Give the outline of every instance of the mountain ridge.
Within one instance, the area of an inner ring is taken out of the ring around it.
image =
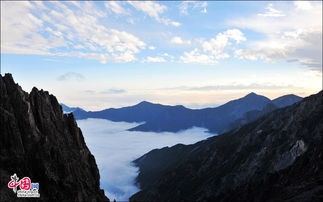
[[[70,107],[62,103],[59,104],[63,107],[62,108],[63,112],[66,113],[70,113],[78,110],[81,111],[85,111],[85,110],[79,107]]]
[[[248,123],[249,119],[245,117],[247,112],[258,110],[261,111],[266,108],[267,105],[274,104],[272,100],[264,96],[253,93],[249,93],[244,97],[230,101],[220,106],[212,108],[196,109],[191,109],[181,105],[172,106],[159,104],[143,101],[135,105],[121,108],[111,108],[99,111],[87,111],[77,110],[73,112],[76,118],[76,119],[97,118],[107,119],[113,121],[140,122],[144,122],[144,123],[128,130],[132,131],[176,132],[194,127],[206,127],[210,132],[219,133],[232,129],[231,126],[235,125],[238,120],[245,118],[244,121]],[[301,100],[297,95],[293,97],[288,97],[289,101],[283,101],[287,98],[282,98],[277,101],[280,105],[276,107],[278,108],[290,105]],[[260,113],[257,113],[258,116],[264,114]]]
[[[247,201],[261,202],[266,201],[322,201],[323,197],[323,144],[323,90],[317,94],[310,96],[291,106],[275,110],[260,118],[248,124],[218,136],[212,137],[191,145],[177,145],[151,151],[134,161],[139,168],[139,174],[136,181],[142,190],[130,197],[130,201]]]

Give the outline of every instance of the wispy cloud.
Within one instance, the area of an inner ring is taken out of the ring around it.
[[[142,62],[149,63],[159,63],[166,62],[165,58],[163,57],[153,57],[149,56],[142,61]]]
[[[85,78],[82,74],[74,72],[68,72],[64,74],[59,76],[57,79],[57,80],[62,81],[81,81],[85,79]]]
[[[294,5],[295,5],[297,9],[306,10],[312,9],[313,7],[310,1],[294,1]]]
[[[268,4],[266,8],[265,7],[266,11],[265,13],[261,13],[257,14],[258,16],[271,17],[281,17],[286,15],[284,14],[279,10],[275,9],[273,6],[273,4]]]
[[[24,2],[1,2],[1,22],[2,53],[49,55],[64,56],[81,57],[99,60],[103,63],[112,62],[130,62],[136,60],[135,54],[146,48],[146,44],[137,37],[132,34],[120,30],[109,28],[102,23],[101,19],[106,17],[106,13],[100,9],[92,2],[46,2],[46,5],[42,2],[32,2],[26,1]],[[124,12],[120,7],[118,11],[117,4],[112,3],[114,12]],[[19,13],[18,17],[15,13]]]
[[[188,15],[190,9],[193,10],[197,10],[201,13],[207,13],[207,9],[208,3],[205,1],[183,1],[179,6],[179,8],[180,14],[184,15]]]
[[[121,94],[126,92],[127,91],[123,89],[112,88],[105,90],[100,92],[100,93],[107,94]]]
[[[253,15],[249,17],[241,18],[229,21],[229,24],[240,28],[252,30],[261,33],[265,35],[265,39],[261,40],[251,41],[250,40],[247,47],[236,51],[236,55],[240,58],[251,60],[256,60],[260,59],[269,62],[273,62],[281,60],[290,61],[295,61],[312,69],[320,70],[322,66],[322,2],[298,2],[298,1],[284,9],[282,7],[279,11],[273,8],[273,4],[268,5],[269,13],[261,15]]]
[[[93,94],[97,92],[93,90],[92,90],[85,90],[82,92],[89,94]]]
[[[138,10],[143,12],[157,21],[166,25],[171,25],[177,27],[181,25],[181,23],[174,21],[173,21],[166,17],[161,17],[161,13],[162,15],[167,9],[167,7],[166,6],[153,1],[128,1],[128,3]]]
[[[179,91],[216,91],[235,90],[275,90],[280,89],[278,90],[285,89],[291,89],[296,88],[294,89],[299,89],[301,88],[288,84],[290,85],[281,85],[269,83],[253,83],[249,84],[235,83],[232,83],[228,84],[211,85],[203,86],[195,86],[191,87],[187,86],[181,86],[169,88],[163,88],[159,90],[167,90],[174,91],[172,90]]]
[[[105,3],[105,7],[110,10],[116,14],[129,14],[127,10],[123,7],[121,5],[122,2],[116,1],[106,1]]]
[[[102,91],[88,90],[84,90],[83,92],[85,93],[94,95],[95,93],[96,95],[103,94],[109,94],[107,95],[116,94],[122,94],[127,92],[127,90],[119,88],[108,88],[110,89],[100,90]]]
[[[191,43],[191,41],[189,40],[185,40],[178,36],[174,36],[176,37],[171,38],[170,42],[174,44],[183,45],[190,45]]]

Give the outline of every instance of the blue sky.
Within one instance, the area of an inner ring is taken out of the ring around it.
[[[39,2],[1,2],[1,63],[2,73],[10,72],[24,89],[28,91],[34,86],[45,89],[56,95],[60,101],[68,105],[78,106],[91,110],[131,105],[144,100],[166,104],[182,104],[186,106],[196,108],[221,104],[232,99],[240,97],[252,91],[273,98],[290,93],[306,96],[322,89],[322,3],[298,1],[275,2],[263,1],[196,2],[162,1],[149,2],[129,1],[105,2],[101,1],[91,2]]]

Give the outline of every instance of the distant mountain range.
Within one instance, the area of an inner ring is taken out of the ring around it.
[[[134,161],[140,171],[137,182],[141,190],[130,198],[130,201],[189,201],[246,202],[287,201],[291,202],[298,201],[319,202],[323,200],[323,90],[319,94],[310,96],[291,106],[273,111],[253,122],[231,131],[199,142],[192,145],[179,144],[172,147],[168,147],[153,150]],[[276,99],[280,106],[285,106],[291,103],[289,96]]]
[[[99,111],[86,111],[80,108],[72,108],[62,104],[63,110],[67,112],[73,112],[76,119],[97,118],[105,119],[113,121],[138,122],[144,122],[144,123],[136,127],[128,129],[132,131],[142,131],[165,132],[163,131],[176,132],[193,127],[202,127],[207,128],[210,132],[219,133],[232,129],[234,127],[240,126],[249,122],[273,110],[294,104],[302,99],[301,97],[294,95],[286,95],[273,100],[261,95],[251,93],[243,97],[229,102],[223,105],[214,108],[196,109],[190,109],[183,106],[182,105],[172,106],[156,104],[144,101],[134,106],[119,108],[112,108]]]
[[[70,113],[76,111],[85,111],[81,108],[77,107],[70,107],[62,103],[59,104],[62,106],[63,113]]]

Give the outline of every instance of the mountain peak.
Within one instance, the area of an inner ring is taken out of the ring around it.
[[[59,104],[63,107],[62,108],[64,113],[69,113],[77,111],[85,111],[85,110],[79,107],[71,107],[66,105],[62,103]]]
[[[4,77],[2,78],[4,79],[8,81],[12,81],[13,83],[13,79],[12,74],[9,73],[5,73]],[[0,76],[2,77],[2,75]]]
[[[252,92],[248,94],[244,97],[250,97],[261,96],[253,92]]]
[[[240,99],[247,100],[253,100],[257,101],[256,100],[265,102],[269,102],[271,100],[265,96],[257,94],[253,92],[252,92],[248,94],[244,97]]]
[[[272,100],[275,105],[279,107],[283,107],[291,105],[302,100],[302,97],[300,97],[296,95],[292,94],[287,94],[289,95],[285,95],[277,98],[273,100]]]
[[[143,101],[137,104],[137,106],[151,105],[153,105],[153,103],[147,101]]]
[[[283,98],[297,98],[301,99],[303,98],[294,94],[287,94],[285,95],[284,95],[273,100],[275,100]]]

